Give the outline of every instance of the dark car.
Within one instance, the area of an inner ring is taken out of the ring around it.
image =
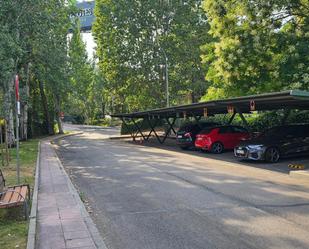
[[[268,129],[256,138],[252,139],[242,142],[234,148],[234,155],[239,158],[249,159],[254,160],[264,160],[273,163],[277,162],[280,158],[301,155],[309,155],[309,124],[299,124],[297,125],[291,125],[279,126]]]
[[[200,131],[206,128],[216,126],[218,125],[218,123],[212,122],[202,122],[198,123],[189,123],[182,126],[181,126],[177,132],[176,136],[177,144],[183,149],[187,149],[193,147],[194,147],[196,136]]]

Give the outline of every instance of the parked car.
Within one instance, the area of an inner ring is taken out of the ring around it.
[[[299,124],[297,125],[291,125],[279,126],[268,129],[259,136],[258,137],[241,143],[234,149],[234,153],[236,157],[241,158],[255,160],[264,160],[268,162],[274,163],[278,161],[281,157],[287,157],[299,155],[309,155],[309,124]]]
[[[248,139],[250,136],[248,130],[240,126],[227,125],[221,126],[212,127],[202,130],[196,137],[195,144],[196,148],[203,150],[210,151],[217,154],[222,153],[226,149],[232,149],[242,140]]]
[[[201,130],[210,127],[217,126],[218,124],[219,123],[211,122],[200,122],[199,124],[195,123],[189,123],[182,126],[181,126],[177,132],[176,136],[177,144],[183,149],[187,149],[191,147],[194,147],[196,136]]]

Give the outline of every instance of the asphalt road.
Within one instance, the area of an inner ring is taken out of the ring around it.
[[[110,140],[107,136],[119,133],[114,129],[98,129],[94,127],[79,127],[85,134],[68,137],[58,142],[58,154],[75,185],[89,204],[92,217],[109,249],[197,249],[216,248],[221,249],[278,248],[282,249],[309,248],[309,184],[289,177],[284,173],[251,167],[208,157],[162,148],[138,145],[121,140]]]

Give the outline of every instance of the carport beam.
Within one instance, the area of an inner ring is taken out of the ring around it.
[[[148,139],[152,131],[155,135],[160,144],[163,144],[168,136],[168,135],[173,128],[173,124],[174,125],[177,118],[178,117],[174,117],[172,122],[171,124],[168,120],[169,128],[168,128],[166,133],[162,141],[156,132],[154,128],[156,127],[154,126],[152,126],[150,121],[148,120],[150,119],[147,119],[148,123],[151,128],[151,130],[149,134],[147,139]],[[155,125],[157,123],[156,121]],[[167,117],[166,119],[168,119]],[[158,120],[157,118],[156,120]]]
[[[150,123],[149,118],[149,116],[147,120],[149,125],[151,129],[151,130],[147,136],[146,139],[146,141],[148,141],[150,137],[152,132],[154,131]],[[156,121],[154,127],[155,127],[157,123]],[[154,120],[157,121],[157,119]]]
[[[163,143],[160,139],[155,130],[154,131],[155,126],[153,127],[150,121],[149,120],[148,118],[147,120],[150,127],[151,127],[151,131],[148,136],[150,136],[151,132],[155,132],[154,133],[156,137],[159,142],[159,143],[163,144]],[[159,119],[154,119],[157,120]],[[156,121],[155,125],[156,123],[157,123]]]
[[[177,118],[175,117],[170,125],[170,126],[167,131],[164,137],[162,142],[160,143],[163,144],[168,136],[168,135],[170,132],[173,126],[174,125]]]
[[[133,117],[132,119],[133,123],[136,128],[137,128],[138,132],[136,133],[136,137],[139,132],[145,141],[145,138],[139,126],[135,121]],[[143,120],[144,122],[144,119]]]
[[[121,119],[123,123],[129,132],[131,136],[133,139],[134,142],[135,140],[134,131],[133,133],[130,127],[129,127],[125,121],[125,120],[122,116]]]
[[[174,118],[175,120],[174,122],[173,120],[173,124],[170,123],[169,118],[166,118],[167,123],[170,125],[171,129],[174,133],[176,136],[176,132],[173,127],[174,124],[177,118],[178,117]]]
[[[236,110],[239,115],[241,119],[244,124],[244,125],[248,130],[249,128],[249,126],[247,121],[243,115],[243,114],[239,108],[236,108]]]
[[[234,112],[230,118],[228,122],[228,124],[231,124],[235,117],[236,116],[236,112]]]

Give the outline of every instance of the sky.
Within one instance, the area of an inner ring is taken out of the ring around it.
[[[96,45],[91,32],[86,32],[88,33],[82,33],[82,38],[83,40],[86,44],[86,48],[89,58],[93,58],[93,54],[95,50],[94,49]]]

